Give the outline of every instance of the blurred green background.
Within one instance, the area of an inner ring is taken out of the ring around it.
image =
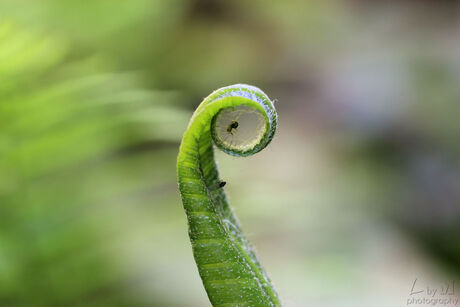
[[[176,185],[175,162],[181,137],[194,109],[213,89],[236,83],[248,83],[262,88],[275,102],[279,115],[279,130],[272,144],[264,151],[250,158],[233,158],[219,152],[217,157],[230,199],[251,242],[255,245],[286,306],[405,306],[416,278],[421,286],[437,287],[460,278],[460,5],[458,1],[378,1],[146,0],[126,1],[0,0],[0,306],[210,306],[194,263],[183,210]]]

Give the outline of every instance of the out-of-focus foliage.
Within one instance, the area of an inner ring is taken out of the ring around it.
[[[170,154],[172,158],[188,118],[188,113],[170,104],[178,97],[175,93],[146,90],[141,87],[139,77],[132,73],[115,73],[108,71],[103,59],[96,57],[71,58],[68,40],[47,36],[21,26],[11,20],[0,23],[0,69],[2,81],[0,92],[0,243],[0,302],[2,306],[44,306],[86,303],[103,305],[132,304],[137,302],[136,296],[131,296],[121,289],[128,283],[138,281],[117,270],[110,254],[116,252],[116,242],[108,240],[118,227],[116,220],[108,218],[122,198],[145,194],[153,181],[162,186],[161,164],[148,168],[152,161],[164,155],[161,149],[173,148]]]
[[[177,192],[175,162],[179,141],[194,108],[210,90],[240,81],[256,85],[278,100],[279,132],[268,150],[243,161],[217,154],[221,173],[245,230],[275,282],[285,306],[397,306],[405,304],[415,277],[433,287],[457,278],[460,270],[460,174],[460,123],[459,5],[457,1],[336,1],[150,0],[128,1],[98,0],[6,0],[0,1],[0,306],[205,306],[208,302],[193,261],[186,233],[186,222]]]

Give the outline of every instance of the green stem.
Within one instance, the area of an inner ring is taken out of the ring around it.
[[[235,156],[249,156],[261,150],[273,139],[277,123],[277,114],[270,99],[259,89],[248,85],[239,84],[219,89],[207,97],[196,110],[183,137],[177,161],[178,183],[189,226],[189,234],[196,263],[205,288],[213,306],[281,306],[278,296],[250,244],[242,232],[240,225],[227,201],[225,193],[219,178],[211,138],[222,151]]]

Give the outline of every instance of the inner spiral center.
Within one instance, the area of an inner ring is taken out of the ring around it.
[[[244,105],[240,105],[240,106],[224,109],[217,114],[213,126],[214,136],[220,144],[231,150],[244,151],[252,149],[260,142],[264,135],[266,130],[265,123],[265,119],[262,113],[257,109]]]

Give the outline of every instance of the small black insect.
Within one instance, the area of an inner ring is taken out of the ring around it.
[[[225,186],[226,184],[226,182],[225,181],[221,181],[217,183],[210,186],[209,185],[209,190],[212,191],[219,189]]]
[[[228,126],[227,131],[228,132],[233,135],[233,129],[235,129],[235,131],[238,127],[239,123],[236,121],[232,121],[230,125]]]

